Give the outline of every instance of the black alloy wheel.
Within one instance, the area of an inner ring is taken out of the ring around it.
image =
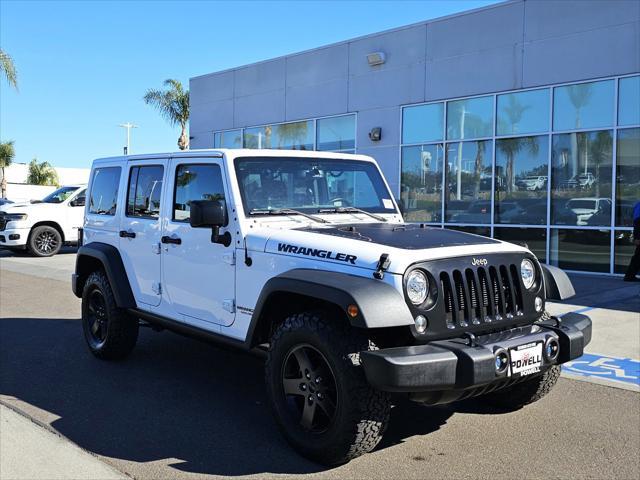
[[[91,293],[89,297],[88,310],[88,316],[87,320],[89,329],[89,340],[92,347],[98,349],[103,345],[106,340],[108,331],[108,322],[107,309],[105,299],[101,291],[96,288]]]
[[[282,383],[287,405],[292,418],[305,430],[314,433],[324,433],[334,422],[338,399],[334,373],[323,354],[314,347],[308,344],[301,344],[291,349],[284,362],[282,372]]]
[[[30,251],[34,256],[45,257],[52,256],[58,253],[63,245],[61,233],[52,226],[42,225],[34,228],[29,236],[28,245]]]

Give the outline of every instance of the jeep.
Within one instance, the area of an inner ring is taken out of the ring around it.
[[[72,244],[77,243],[79,230],[83,223],[86,185],[67,185],[59,188],[42,199],[29,202],[7,203],[0,206],[0,247],[12,250],[28,250],[32,255],[42,257],[51,256],[57,254],[65,243]]]
[[[287,441],[301,454],[324,465],[341,464],[373,449],[380,441],[389,421],[391,405],[403,397],[433,405],[474,397],[495,407],[515,409],[543,398],[558,380],[561,364],[581,356],[591,337],[591,319],[576,313],[554,318],[545,312],[546,300],[568,298],[574,290],[562,270],[541,264],[526,247],[430,225],[406,223],[376,162],[368,156],[324,152],[223,149],[99,159],[93,162],[81,242],[72,281],[73,292],[81,299],[83,334],[90,351],[99,359],[122,359],[134,349],[141,324],[264,354],[266,393],[277,423]]]

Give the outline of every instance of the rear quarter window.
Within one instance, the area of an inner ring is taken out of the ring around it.
[[[120,181],[121,167],[101,167],[94,170],[89,199],[89,214],[108,215],[112,216],[116,214],[118,191]]]

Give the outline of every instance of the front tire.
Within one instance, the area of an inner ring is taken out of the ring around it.
[[[515,410],[539,400],[548,394],[558,381],[562,368],[558,365],[554,365],[540,375],[507,388],[501,389],[479,397],[478,400],[499,408],[509,410]]]
[[[277,327],[272,337],[265,367],[267,394],[278,425],[288,442],[303,456],[325,465],[334,465],[344,463],[374,449],[381,439],[389,421],[390,407],[388,395],[371,387],[367,382],[360,363],[359,352],[375,348],[363,332],[353,328],[342,318],[330,318],[326,312],[308,312],[290,316]]]
[[[132,316],[117,306],[111,286],[104,272],[97,271],[90,274],[84,285],[82,299],[82,322],[85,339],[90,350],[97,358],[108,360],[118,360],[127,356],[132,350],[137,342],[139,326],[138,319]]]
[[[42,225],[34,228],[30,233],[28,241],[28,249],[34,256],[43,257],[53,256],[59,252],[62,246],[62,237],[60,233],[56,228],[46,225]]]

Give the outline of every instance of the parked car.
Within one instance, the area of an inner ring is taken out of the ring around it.
[[[577,225],[587,225],[590,218],[599,212],[608,212],[609,218],[611,213],[611,200],[607,198],[600,198],[587,197],[583,198],[574,198],[567,201],[566,206],[567,209],[572,211],[577,217],[576,222]]]
[[[520,190],[535,191],[541,190],[545,190],[547,186],[547,176],[528,176],[524,178],[516,181],[516,185]]]
[[[61,187],[45,197],[41,200],[19,203],[11,203],[0,206],[0,247],[12,249],[26,249],[35,256],[49,256],[57,254],[64,243],[76,243],[78,239],[78,229],[82,226],[85,202],[86,185],[70,185]]]
[[[135,347],[141,322],[205,340],[265,353],[265,384],[269,405],[285,438],[300,454],[328,466],[343,463],[372,450],[380,442],[390,419],[392,394],[427,404],[442,404],[474,396],[490,405],[514,409],[542,399],[558,381],[560,365],[581,356],[591,337],[591,320],[585,315],[570,312],[560,320],[545,313],[546,299],[566,299],[573,290],[567,276],[557,268],[543,265],[524,247],[466,233],[404,222],[380,169],[371,157],[336,153],[268,150],[194,150],[164,155],[145,155],[100,159],[93,162],[82,241],[71,286],[80,299],[84,337],[90,351],[100,360],[124,359]],[[233,375],[234,365],[212,365]]]

